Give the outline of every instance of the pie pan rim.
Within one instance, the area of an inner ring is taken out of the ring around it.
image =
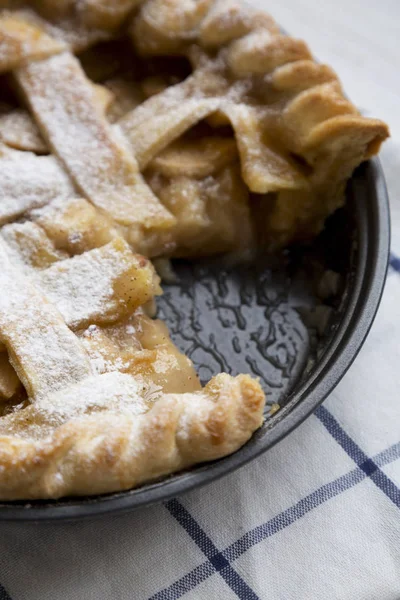
[[[287,405],[272,418],[267,421],[248,443],[233,454],[213,462],[201,465],[186,472],[172,475],[159,482],[147,484],[132,490],[92,497],[70,498],[53,501],[48,500],[8,502],[0,502],[0,521],[39,521],[72,520],[124,512],[168,500],[227,475],[265,452],[291,432],[316,410],[341,380],[355,359],[369,333],[381,300],[389,262],[390,240],[390,218],[388,196],[383,172],[379,159],[375,158],[360,167],[352,178],[350,186],[357,230],[357,248],[352,285],[341,320],[323,355],[307,378],[290,397]]]

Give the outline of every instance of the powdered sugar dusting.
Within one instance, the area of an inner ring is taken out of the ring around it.
[[[89,377],[83,381],[40,400],[35,407],[39,410],[43,410],[46,415],[55,416],[62,421],[90,412],[98,410],[110,410],[128,413],[132,415],[139,415],[148,410],[149,404],[146,400],[146,389],[143,384],[136,380],[132,376],[122,373],[114,372]]]
[[[9,259],[5,242],[0,239],[0,289],[5,291],[0,297],[0,336],[10,352],[11,361],[31,398],[43,397],[51,392],[72,384],[90,375],[91,371],[87,356],[75,335],[70,331],[57,311],[16,267]]]
[[[25,61],[38,59],[65,50],[66,46],[62,41],[58,41],[47,35],[43,28],[37,24],[38,18],[34,14],[27,11],[11,12],[3,10],[0,14],[0,36],[1,40],[0,53],[0,72],[9,71]]]
[[[40,154],[48,154],[47,146],[41,136],[38,127],[30,116],[28,112],[22,109],[15,109],[0,116],[0,140],[7,145],[20,150],[31,151]]]
[[[125,305],[125,300],[114,290],[114,284],[119,278],[132,269],[148,268],[148,262],[141,267],[138,259],[120,239],[100,248],[88,251],[83,254],[53,265],[38,275],[38,281],[47,296],[57,307],[69,325],[75,327],[91,321],[99,321],[112,320],[113,314],[120,315],[120,307]],[[149,296],[153,290],[148,289]]]
[[[257,10],[251,6],[246,4],[240,0],[216,0],[203,22],[200,31],[200,40],[207,46],[218,47],[242,36],[254,29],[259,28],[263,28],[268,29],[274,32],[278,31],[276,24],[270,16],[263,12]]]
[[[155,97],[157,101],[151,102],[152,98],[146,103],[125,116],[118,124],[130,143],[132,151],[137,158],[140,168],[144,169],[153,158],[170,143],[202,119],[219,109],[219,99],[182,99],[180,86],[175,86],[176,93],[168,93],[169,89],[165,92]]]
[[[82,381],[38,399],[35,403],[22,410],[14,412],[0,419],[0,435],[15,435],[27,439],[42,439],[51,434],[54,430],[67,421],[95,413],[106,412],[111,416],[124,415],[129,418],[138,416],[148,411],[154,402],[159,398],[161,391],[157,386],[146,385],[123,373],[114,372],[101,375],[90,376]]]
[[[42,228],[35,224],[29,221],[6,225],[1,228],[0,234],[4,239],[8,246],[8,253],[11,260],[15,263],[23,270],[29,274],[32,272],[33,267],[40,268],[43,266],[48,266],[48,262],[54,262],[68,257],[68,255],[56,250],[51,241],[46,235]],[[40,264],[40,257],[45,263],[44,265]]]
[[[165,113],[177,108],[177,106],[188,98],[189,92],[188,79],[182,83],[169,87],[162,92],[151,97],[137,107],[119,120],[119,124],[123,131],[129,131],[136,128],[144,122],[149,120],[156,115],[161,113]]]
[[[33,63],[17,71],[16,75],[46,139],[61,159],[79,187],[92,203],[108,212],[118,221],[124,224],[144,223],[149,226],[158,224],[172,218],[145,184],[139,172],[135,161],[116,140],[108,123],[100,112],[95,100],[93,89],[76,58],[66,52],[47,59]]]
[[[67,175],[53,156],[37,156],[33,153],[10,150],[4,150],[0,149],[0,225],[16,218],[28,210],[42,206],[57,198],[64,198],[74,194],[74,189]]]
[[[58,20],[57,24],[52,24],[46,21],[45,28],[47,33],[60,42],[69,45],[74,52],[79,52],[84,49],[99,42],[108,40],[111,36],[108,32],[97,29],[89,29],[85,27],[75,19],[64,19]]]

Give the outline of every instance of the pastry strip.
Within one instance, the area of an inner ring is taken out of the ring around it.
[[[149,261],[141,256],[133,254],[126,242],[119,237],[103,247],[86,252],[81,255],[57,263],[38,274],[38,283],[48,299],[54,303],[69,326],[75,328],[91,324],[109,324],[131,314],[134,310],[152,299],[154,295],[161,292],[154,269]]]
[[[0,239],[0,289],[8,291],[0,295],[0,338],[4,342],[9,354],[10,360],[31,399],[39,398],[77,382],[90,375],[91,371],[88,359],[77,337],[71,332],[57,310],[27,277],[21,274],[9,258],[5,242]]]
[[[69,53],[64,53],[45,60],[33,63],[17,71],[16,76],[45,138],[64,164],[79,188],[94,205],[108,213],[118,222],[125,225],[138,225],[147,228],[169,228],[174,222],[173,217],[160,203],[145,183],[135,161],[113,135],[109,125],[96,106],[93,91],[77,59]]]
[[[74,195],[74,189],[70,180],[54,156],[39,156],[26,152],[20,152],[0,148],[0,225],[15,219],[28,210],[43,206],[53,200]]]
[[[263,137],[263,126],[259,111],[244,104],[227,103],[222,110],[230,120],[235,132],[241,163],[242,176],[250,191],[258,193],[274,192],[284,189],[301,189],[307,187],[307,181],[298,168],[293,165],[289,158],[271,147]]]
[[[219,458],[235,451],[247,441],[263,421],[264,395],[258,383],[245,374],[234,378],[226,374],[217,375],[200,393],[164,394],[145,414],[139,414],[141,406],[133,388],[128,399],[122,373],[109,373],[98,377],[94,386],[92,378],[82,384],[60,392],[59,398],[47,398],[42,412],[40,405],[29,408],[24,422],[24,410],[0,419],[0,499],[37,498],[56,498],[67,495],[97,494],[126,489],[202,462]],[[84,399],[85,409],[76,411],[90,413],[74,418],[65,416],[68,397],[74,403],[81,395]],[[37,429],[30,423],[38,423],[47,442],[37,438]],[[51,409],[56,405],[59,409],[52,419]],[[114,410],[103,410],[109,401]],[[69,420],[55,430],[60,420]]]
[[[164,96],[165,100],[165,106],[159,97],[163,94],[151,98],[145,103],[123,117],[118,123],[130,144],[131,149],[137,160],[141,170],[145,169],[152,159],[171,143],[191,127],[218,109],[220,103],[218,99],[189,99],[182,101],[179,97],[174,101],[167,89]],[[158,111],[154,113],[153,109],[157,107]]]
[[[0,140],[6,145],[18,150],[29,151],[39,154],[47,154],[48,150],[47,146],[41,136],[37,126],[30,116],[28,112],[22,109],[16,109],[0,116]]]
[[[27,62],[43,58],[53,54],[61,52],[66,49],[66,45],[50,36],[38,25],[33,21],[31,22],[24,13],[13,13],[6,11],[0,11],[0,74],[9,71]]]

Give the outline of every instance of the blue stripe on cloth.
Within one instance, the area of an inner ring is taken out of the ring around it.
[[[173,499],[165,503],[165,506],[171,514],[185,530],[197,545],[207,558],[214,571],[218,572],[225,581],[241,600],[260,600],[255,593],[233,568],[224,556],[218,550],[212,541],[185,507],[177,499]],[[170,595],[168,598],[175,597]]]
[[[392,268],[399,273],[400,273],[400,258],[391,253],[389,263]]]
[[[174,582],[171,586],[165,588],[152,596],[149,600],[177,600],[189,591],[194,588],[216,572],[212,564],[208,561],[206,561],[178,580]]]
[[[326,484],[299,501],[298,503],[272,518],[271,520],[253,529],[240,538],[221,553],[226,560],[234,561],[255,545],[274,535],[293,523],[318,506],[348,490],[367,478],[366,472],[359,467],[331,482]],[[165,589],[152,596],[149,600],[176,600],[194,588],[210,576],[214,574],[215,570],[209,561],[203,563]],[[400,459],[400,442],[379,453],[373,459],[374,464],[381,467]]]
[[[380,467],[387,465],[395,461],[400,458],[400,442],[391,446],[374,457],[374,462]]]
[[[353,460],[375,484],[399,509],[400,507],[400,490],[386,474],[381,470],[374,460],[370,459],[356,443],[344,430],[329,411],[324,406],[320,406],[315,413],[318,419],[320,420],[327,430],[337,442]]]
[[[11,598],[7,592],[0,583],[0,600],[12,600]]]

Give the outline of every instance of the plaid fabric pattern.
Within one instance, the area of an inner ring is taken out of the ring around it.
[[[400,184],[398,178],[400,163],[400,148],[396,137],[384,147],[383,162],[392,204],[393,236],[389,275],[380,311],[366,343],[350,371],[324,404],[301,426],[268,453],[227,477],[181,498],[130,514],[68,524],[24,524],[0,523],[0,600],[203,600],[315,600],[398,600],[400,596],[400,342]],[[298,4],[287,0],[274,12],[294,31],[287,8]],[[338,12],[327,3],[323,10]]]
[[[0,540],[0,575],[4,587],[0,587],[0,600],[106,598],[168,600],[180,598],[228,598],[253,599],[336,598],[396,600],[400,595],[400,437],[396,388],[398,383],[394,366],[395,332],[386,337],[393,324],[391,306],[400,299],[400,274],[392,268],[381,310],[371,335],[354,367],[325,404],[305,423],[283,442],[252,464],[212,485],[161,505],[127,515],[88,522],[59,525],[2,524]],[[382,372],[384,393],[380,393]]]
[[[400,597],[400,442],[398,387],[400,376],[396,368],[400,327],[392,317],[400,299],[400,273],[396,270],[397,260],[394,256],[382,307],[368,341],[350,372],[323,406],[295,432],[265,455],[239,471],[207,487],[161,505],[131,514],[88,522],[59,525],[2,524],[0,528],[0,600],[106,599],[171,600],[181,598],[239,598],[243,600],[317,598],[385,599],[396,600]]]

